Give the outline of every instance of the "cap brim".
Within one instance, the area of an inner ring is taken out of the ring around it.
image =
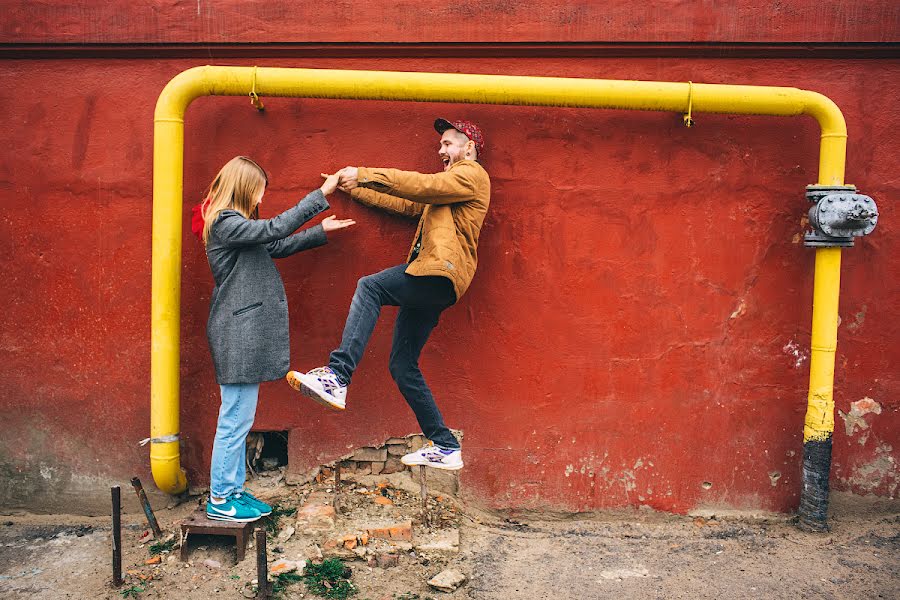
[[[450,129],[455,129],[453,124],[447,120],[442,118],[437,118],[434,123],[434,127],[437,132],[441,134]]]

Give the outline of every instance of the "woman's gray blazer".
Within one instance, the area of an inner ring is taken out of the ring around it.
[[[283,378],[289,369],[289,330],[287,305],[283,283],[272,259],[285,257],[300,251],[325,244],[328,240],[321,225],[291,235],[298,227],[330,207],[321,190],[315,190],[293,207],[269,220],[249,220],[235,210],[222,210],[210,230],[206,252],[215,282],[210,304],[207,332],[218,384],[255,383]]]

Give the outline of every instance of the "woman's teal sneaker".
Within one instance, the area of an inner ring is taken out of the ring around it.
[[[250,507],[255,508],[263,516],[269,516],[272,512],[272,507],[256,498],[249,490],[243,490],[235,493],[233,496]]]
[[[233,494],[222,503],[218,504],[213,503],[211,499],[207,502],[206,514],[208,519],[237,522],[250,522],[258,520],[262,516],[260,511],[242,501]]]

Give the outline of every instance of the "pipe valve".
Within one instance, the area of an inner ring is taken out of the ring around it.
[[[825,186],[809,185],[806,192],[807,199],[814,203],[809,212],[809,222],[813,230],[805,234],[804,245],[808,247],[853,247],[853,238],[867,235],[873,231],[877,223],[878,215],[876,204],[871,197],[857,193],[855,186]]]

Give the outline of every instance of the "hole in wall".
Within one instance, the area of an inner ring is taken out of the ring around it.
[[[252,431],[247,438],[247,448],[246,459],[248,471],[254,475],[267,471],[273,471],[288,465],[288,431]]]

